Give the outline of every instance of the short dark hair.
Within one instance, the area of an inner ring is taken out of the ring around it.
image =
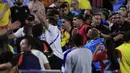
[[[57,25],[58,21],[59,20],[55,17],[57,16],[47,16],[47,18],[49,21],[49,23],[55,26]]]
[[[119,14],[120,15],[117,11],[116,13],[112,13],[109,17],[110,18],[115,15]]]
[[[81,19],[81,20],[85,21],[85,19],[83,15],[81,14],[73,16],[77,18],[77,19]]]
[[[69,3],[68,5],[68,2],[62,2],[60,6],[59,7],[59,8],[63,8],[68,7]]]
[[[97,13],[96,13],[91,16],[101,16],[101,14]]]
[[[51,11],[47,13],[47,16],[50,16],[59,15],[59,11],[58,10],[53,8],[54,9],[49,10]]]
[[[128,31],[124,33],[123,38],[125,42],[129,42],[130,40],[130,31]]]
[[[84,17],[85,20],[89,19],[91,16],[91,15],[86,14]]]
[[[75,34],[72,38],[72,41],[73,45],[78,46],[78,47],[83,45],[83,36],[79,34]]]
[[[97,38],[98,36],[98,30],[95,28],[90,28],[91,32],[90,38],[93,39]]]
[[[120,8],[124,8],[127,9],[127,7],[125,6],[120,6],[119,10]]]
[[[28,40],[27,41],[28,46],[32,46],[32,37],[30,36],[24,36],[23,40],[24,39]]]
[[[72,26],[73,22],[72,24],[73,19],[71,17],[67,16],[63,16],[62,19],[64,19],[68,21],[70,21],[71,25],[72,27],[73,25]]]
[[[42,24],[37,24],[32,27],[32,31],[33,37],[37,37],[41,36],[44,30]]]

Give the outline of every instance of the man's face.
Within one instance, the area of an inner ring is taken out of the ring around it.
[[[21,51],[26,51],[28,48],[29,47],[27,41],[28,43],[27,39],[23,39],[20,43]]]
[[[127,9],[123,7],[121,7],[119,11],[119,12],[122,16],[126,16],[127,12]]]
[[[75,16],[73,19],[73,25],[77,27],[78,28],[80,28],[80,22],[81,20],[76,18]]]
[[[90,17],[85,21],[87,24],[91,24],[92,20],[92,17]]]
[[[62,19],[62,24],[64,29],[68,29],[70,26],[70,25],[69,21],[68,21],[64,19]]]
[[[78,3],[79,2],[75,1],[72,0],[71,5],[71,6],[73,9],[77,9],[78,7]]]
[[[117,22],[116,18],[117,20],[116,15],[113,15],[110,19],[113,24],[115,24]]]
[[[100,15],[96,15],[92,17],[92,22],[96,25],[100,25],[101,21],[101,16]]]
[[[116,24],[121,24],[123,20],[124,20],[122,16],[118,14],[116,14],[115,17],[116,17],[115,22],[116,20]]]

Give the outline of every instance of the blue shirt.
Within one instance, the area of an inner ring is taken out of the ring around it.
[[[100,23],[106,26],[109,26],[109,23],[105,20],[104,20]]]
[[[80,10],[72,10],[71,13],[75,15],[78,15],[82,13],[82,10],[78,9]]]
[[[29,0],[24,0],[23,5],[26,6],[27,6],[27,4],[31,1]],[[15,5],[15,0],[12,0],[11,7]],[[4,0],[4,3],[7,3],[8,1],[9,0]]]
[[[62,20],[60,19],[58,19],[58,25],[59,27],[62,26]]]
[[[91,51],[93,54],[95,50],[97,45],[101,43],[104,43],[104,39],[103,38],[99,38],[95,40],[93,40],[89,42],[85,45],[84,44],[84,48],[86,48],[90,50],[91,50]],[[96,70],[96,71],[100,70],[100,63],[98,62],[92,62],[92,63],[94,66]],[[101,48],[103,51],[105,48],[103,44]]]
[[[124,0],[116,0],[116,2],[117,3],[113,4],[113,10],[116,12],[119,10],[120,6],[124,6]]]

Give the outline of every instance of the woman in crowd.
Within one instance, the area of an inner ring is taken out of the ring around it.
[[[98,60],[100,62],[101,66],[101,68],[100,73],[105,73],[109,72],[114,73],[120,73],[120,68],[119,63],[121,58],[121,54],[120,51],[115,49],[115,47],[114,40],[112,38],[108,38],[107,40],[106,38],[105,44],[105,48],[106,48],[104,51],[97,53],[99,49],[100,50],[102,44],[100,44],[97,46],[93,56],[93,61],[97,62]]]

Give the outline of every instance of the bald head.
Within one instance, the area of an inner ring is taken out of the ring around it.
[[[94,28],[90,29],[89,28],[87,36],[91,38],[89,39],[96,39],[98,36],[98,30]]]

